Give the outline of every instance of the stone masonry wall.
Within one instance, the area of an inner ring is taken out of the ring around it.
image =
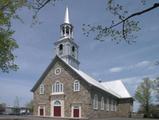
[[[133,105],[133,99],[128,98],[126,99],[120,99],[119,101],[118,110],[119,108],[118,112],[118,116],[125,117],[129,117],[131,113],[133,108],[132,109]]]
[[[34,93],[34,115],[38,115],[38,106],[41,105],[45,105],[46,109],[46,116],[50,116],[51,110],[51,102],[52,100],[60,98],[60,99],[64,100],[64,113],[65,113],[64,117],[71,117],[71,107],[72,103],[76,103],[81,104],[82,113],[81,114],[82,117],[86,117],[89,112],[88,112],[90,109],[90,96],[88,88],[89,88],[87,83],[79,76],[78,76],[67,67],[58,61],[46,76],[43,81],[43,83],[45,87],[45,94],[43,95],[39,95],[39,87]],[[51,95],[52,91],[52,86],[57,80],[64,84],[64,95],[61,96],[61,99],[59,95]],[[74,80],[79,80],[80,82],[80,91],[76,92],[73,91],[73,86]],[[60,67],[61,69],[61,74],[57,75],[56,76],[54,71],[56,67]]]

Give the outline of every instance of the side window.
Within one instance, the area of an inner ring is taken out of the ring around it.
[[[104,101],[104,97],[102,97],[101,100],[101,110],[104,110],[104,105],[105,105]]]
[[[98,98],[97,94],[95,94],[93,100],[93,109],[98,109]]]
[[[39,93],[42,94],[44,94],[44,84],[41,84],[39,89]]]
[[[75,80],[73,85],[74,91],[80,91],[80,82],[77,80]]]
[[[109,111],[109,98],[107,98],[106,101],[106,111]]]
[[[115,100],[111,99],[111,111],[113,111],[113,101]]]
[[[115,99],[113,102],[113,111],[117,111],[117,103]]]

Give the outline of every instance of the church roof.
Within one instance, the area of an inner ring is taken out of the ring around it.
[[[55,57],[44,72],[40,78],[36,83],[32,89],[31,90],[32,92],[36,90],[37,88],[41,83],[45,77],[51,69],[55,63],[56,60],[60,60],[62,62],[67,66],[70,68],[77,74],[81,77],[87,82],[92,85],[100,89],[104,90],[104,91],[109,93],[119,98],[131,98],[131,97],[124,85],[121,81],[115,81],[107,82],[99,83],[97,80],[93,79],[93,78],[82,71],[75,68],[68,64],[63,60],[60,57],[56,56]]]
[[[96,80],[87,74],[82,71],[75,68],[66,63],[68,66],[69,66],[79,75],[90,84],[105,91],[119,98],[120,98],[120,95],[116,94],[115,92],[110,89],[106,87],[105,87]]]
[[[107,88],[112,90],[114,92],[118,94],[118,96],[119,94],[121,98],[130,98],[131,97],[130,93],[129,93],[121,80],[113,80],[115,81],[101,82],[101,86],[102,85]]]

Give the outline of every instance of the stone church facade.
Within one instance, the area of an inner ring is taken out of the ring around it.
[[[31,91],[33,92],[34,108],[34,112],[33,114],[37,116],[54,117],[80,118],[94,118],[115,117],[119,116],[122,117],[128,117],[132,111],[133,99],[130,95],[125,87],[122,82],[122,81],[100,82],[97,81],[85,73],[80,70],[79,67],[80,62],[78,60],[78,46],[75,42],[73,38],[73,27],[69,20],[68,8],[66,8],[64,23],[60,27],[61,32],[61,36],[59,40],[55,43],[55,47],[56,55],[52,61],[36,83],[33,87]]]

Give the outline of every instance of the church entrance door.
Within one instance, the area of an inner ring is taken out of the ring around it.
[[[60,117],[61,115],[61,106],[54,106],[54,116],[56,117]]]
[[[61,117],[61,102],[59,101],[55,101],[54,104],[53,108],[54,112],[54,116],[57,117]]]
[[[44,114],[44,109],[42,108],[40,108],[40,116],[43,116]]]
[[[72,110],[73,114],[73,117],[80,117],[80,106],[78,105],[74,105],[73,108],[73,112]]]
[[[78,109],[74,109],[73,113],[74,115],[74,117],[79,117],[79,107]]]

